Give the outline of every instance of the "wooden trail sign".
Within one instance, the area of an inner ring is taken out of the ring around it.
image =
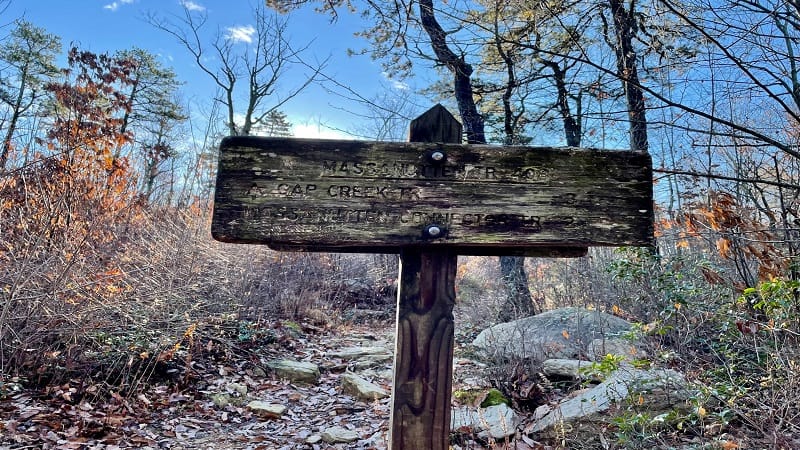
[[[537,254],[544,248],[579,248],[608,245],[648,245],[652,238],[652,185],[650,156],[636,152],[426,143],[389,143],[279,138],[231,137],[222,142],[212,230],[216,239],[228,242],[265,244],[277,250],[394,253],[407,246],[446,247],[462,255]]]
[[[227,137],[221,145],[212,229],[213,237],[224,242],[265,244],[276,250],[400,253],[397,323],[389,448],[393,450],[446,450],[449,446],[456,267],[458,255],[508,255],[581,256],[590,245],[651,245],[653,237],[652,174],[650,157],[643,153],[618,151],[461,145],[461,125],[439,104],[411,123],[409,144],[277,138]]]

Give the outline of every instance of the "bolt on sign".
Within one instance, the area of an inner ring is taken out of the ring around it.
[[[652,185],[650,156],[636,152],[565,148],[512,147],[426,143],[394,143],[284,138],[228,137],[221,146],[212,230],[214,238],[227,242],[265,244],[276,250],[395,253],[405,246],[445,247],[463,255],[539,254],[544,248],[572,249],[579,254],[586,246],[645,245],[652,243]]]

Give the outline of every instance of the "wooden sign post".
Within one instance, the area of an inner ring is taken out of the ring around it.
[[[389,448],[393,450],[408,449],[449,449],[454,337],[455,280],[458,254],[446,248],[402,247],[400,251],[400,268],[396,323],[394,369]],[[421,142],[461,143],[462,126],[440,105],[410,123],[409,142]],[[444,224],[433,222],[423,231],[430,235],[432,226],[445,230]],[[432,154],[427,156],[432,162],[439,159]],[[442,160],[447,156],[442,152]]]
[[[229,137],[221,143],[212,229],[213,238],[226,242],[265,244],[276,250],[381,253],[400,253],[400,271],[390,439],[391,450],[446,450],[449,445],[456,265],[458,255],[582,256],[588,246],[651,245],[653,237],[652,168],[649,156],[640,152],[475,145],[461,145],[461,125],[439,104],[412,122],[409,143],[389,143],[279,138]]]

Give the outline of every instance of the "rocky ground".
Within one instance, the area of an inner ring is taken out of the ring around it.
[[[117,380],[83,382],[68,380],[36,389],[20,380],[0,380],[0,449],[253,449],[274,450],[387,449],[394,328],[390,320],[374,320],[367,324],[322,326],[289,322],[231,327],[209,326],[198,328],[182,349],[177,346],[158,355],[126,355],[129,378],[121,370]],[[473,341],[471,336],[457,336],[454,369],[454,400],[451,441],[453,450],[486,449],[617,448],[621,426],[611,426],[614,414],[645,411],[657,419],[679,410],[692,417],[691,384],[677,371],[637,365],[637,343],[609,339],[607,333],[612,322],[624,332],[629,325],[591,311],[565,308],[485,330]],[[666,430],[656,434],[658,448],[700,449],[743,448],[741,439],[700,428],[688,434]],[[500,376],[474,356],[477,349],[496,358],[514,359],[516,353],[533,348],[545,349],[538,371],[509,371]],[[584,370],[591,360],[608,361],[616,362],[595,378]],[[492,400],[492,381],[511,393],[511,406]],[[580,341],[591,345],[574,347]],[[557,385],[556,380],[572,380]]]
[[[176,354],[173,360],[156,365],[149,381],[128,393],[118,393],[101,383],[89,385],[69,381],[39,390],[26,389],[14,379],[0,384],[0,449],[113,449],[132,448],[155,449],[385,449],[389,417],[389,400],[394,326],[386,321],[367,325],[350,325],[336,329],[305,326],[277,326],[247,340],[232,342],[216,336],[196,336],[204,351],[192,361],[181,360]],[[456,366],[459,379],[454,383],[458,387],[467,387],[483,383],[480,365],[460,358]],[[292,375],[276,365],[279,360],[306,361],[319,370],[310,380],[302,380],[303,375]],[[467,437],[464,448],[484,448]]]

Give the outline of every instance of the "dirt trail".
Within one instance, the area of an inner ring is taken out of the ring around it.
[[[109,449],[131,448],[154,449],[372,449],[385,449],[385,431],[388,427],[389,399],[366,403],[341,393],[339,378],[348,368],[348,361],[328,356],[330,352],[353,346],[382,346],[391,352],[393,327],[387,325],[349,326],[335,331],[315,328],[301,332],[291,329],[270,330],[272,336],[262,343],[236,345],[231,349],[214,349],[225,346],[219,338],[209,338],[201,344],[228,357],[195,359],[180,375],[189,383],[157,381],[132,396],[123,397],[113,393],[105,399],[90,394],[91,389],[74,382],[37,391],[25,390],[12,383],[1,384],[9,392],[0,403],[0,449],[48,448],[69,449]],[[317,384],[308,386],[277,379],[265,370],[267,361],[277,357],[309,361],[321,366],[321,377]],[[361,440],[347,444],[305,443],[315,441],[322,430],[336,425],[356,431]],[[286,406],[286,412],[279,418],[262,418],[245,407],[253,399]],[[364,374],[388,390],[391,377],[391,359],[370,369]]]

